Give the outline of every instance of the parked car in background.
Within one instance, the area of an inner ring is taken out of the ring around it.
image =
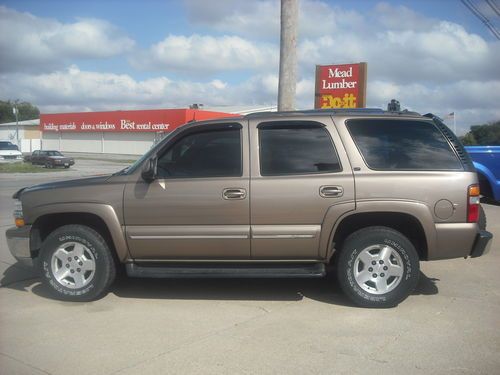
[[[9,141],[5,140],[1,140],[0,143],[0,162],[19,162],[23,160],[22,155],[22,154],[19,150],[18,146]]]
[[[58,151],[54,150],[38,150],[33,152],[31,156],[26,156],[25,159],[26,162],[30,162],[34,165],[36,164],[43,165],[47,168],[62,167],[68,168],[75,164],[74,159],[70,157],[67,157]]]
[[[500,146],[467,146],[465,148],[471,157],[477,172],[480,185],[481,194],[486,197],[500,202]]]

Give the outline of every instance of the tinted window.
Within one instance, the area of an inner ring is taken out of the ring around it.
[[[187,178],[212,177],[233,177],[242,175],[242,159],[240,133],[240,129],[225,129],[199,132],[190,134],[180,139],[162,156],[158,159],[158,174],[162,177]]]
[[[431,123],[419,121],[402,121],[380,120],[348,120],[347,126],[368,166],[373,169],[387,170],[391,169],[410,170],[453,170],[462,169],[462,165],[439,130]]]
[[[281,122],[278,123],[264,123],[259,125],[260,149],[260,159],[261,175],[265,176],[276,175],[306,174],[315,173],[327,173],[341,171],[340,163],[327,130],[320,124],[313,122],[285,123]]]
[[[10,142],[0,142],[0,150],[18,150],[18,147]]]

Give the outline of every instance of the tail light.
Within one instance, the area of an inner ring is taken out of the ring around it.
[[[479,185],[475,184],[468,187],[467,208],[467,222],[472,223],[477,223],[479,218],[480,194]]]

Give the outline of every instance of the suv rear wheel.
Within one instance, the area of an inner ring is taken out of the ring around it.
[[[70,301],[88,301],[97,299],[107,292],[109,287],[115,278],[116,270],[113,257],[106,242],[100,234],[87,226],[79,225],[67,225],[59,228],[49,234],[42,245],[40,264],[43,282],[53,295],[57,298]]]
[[[337,273],[340,284],[343,290],[350,299],[357,304],[364,307],[392,307],[405,299],[414,289],[417,284],[419,276],[419,258],[414,246],[407,238],[398,231],[385,227],[368,227],[352,233],[344,242],[337,263]]]

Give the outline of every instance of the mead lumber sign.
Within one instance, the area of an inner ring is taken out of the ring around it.
[[[361,108],[366,106],[366,87],[367,67],[366,63],[358,63],[356,64],[326,65],[316,65],[316,72],[315,108]]]

